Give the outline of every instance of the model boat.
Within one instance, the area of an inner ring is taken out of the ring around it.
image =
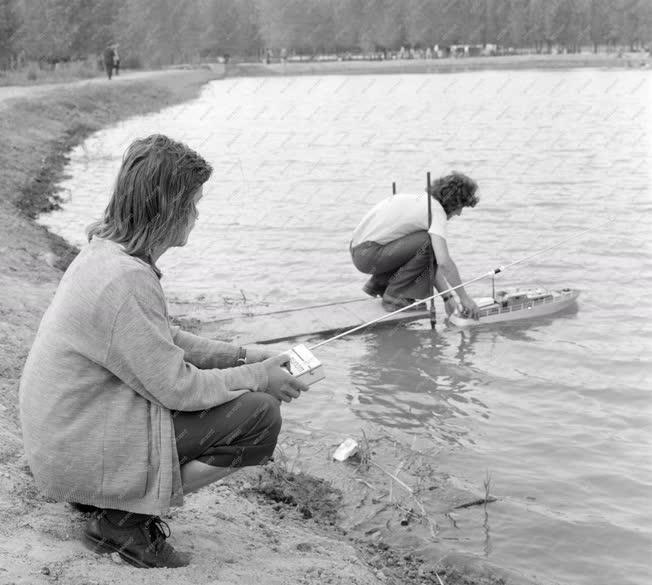
[[[566,288],[558,290],[550,290],[542,288],[535,288],[531,289],[514,289],[499,291],[492,297],[474,299],[479,308],[479,319],[475,320],[457,311],[449,317],[449,321],[456,326],[463,327],[481,324],[486,324],[527,319],[555,314],[574,305],[579,294],[577,290]]]

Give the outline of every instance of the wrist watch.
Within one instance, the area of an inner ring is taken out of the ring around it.
[[[243,365],[247,363],[247,360],[246,349],[242,347],[238,348],[238,353],[236,359],[236,366],[238,366]]]

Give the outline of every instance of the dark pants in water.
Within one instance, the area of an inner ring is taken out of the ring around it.
[[[251,392],[242,395],[230,402],[203,411],[172,411],[178,456],[181,465],[195,460],[218,467],[239,467],[263,464],[271,458],[274,451],[281,426],[280,401],[265,392]]]
[[[428,231],[422,230],[405,236],[383,245],[373,242],[364,242],[351,248],[351,254],[354,265],[360,272],[373,275],[367,284],[377,289],[385,288],[386,294],[396,297],[420,299],[428,297],[433,294],[430,289],[429,262],[431,257],[433,262],[433,274],[437,267]]]

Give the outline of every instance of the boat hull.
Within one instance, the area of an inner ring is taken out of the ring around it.
[[[493,307],[480,310],[480,315],[478,320],[467,318],[456,312],[449,317],[449,322],[458,327],[465,327],[535,318],[555,314],[574,305],[579,295],[579,291],[567,289],[560,291],[550,291],[553,297],[542,299],[528,300],[513,306],[503,307]]]

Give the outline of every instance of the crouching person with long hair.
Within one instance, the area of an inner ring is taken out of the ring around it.
[[[190,334],[170,324],[156,261],[170,248],[185,245],[197,218],[196,206],[213,169],[201,156],[186,146],[159,134],[133,142],[125,154],[112,197],[101,220],[88,227],[88,243],[68,268],[41,323],[22,374],[19,393],[20,411],[26,456],[38,487],[46,496],[92,512],[82,537],[86,546],[99,553],[118,552],[124,560],[138,567],[177,567],[189,564],[189,555],[175,550],[166,540],[170,529],[161,518],[171,506],[182,506],[184,495],[218,480],[241,467],[263,464],[273,455],[281,425],[280,401],[289,402],[308,388],[281,366],[288,360],[282,355],[211,340]]]

